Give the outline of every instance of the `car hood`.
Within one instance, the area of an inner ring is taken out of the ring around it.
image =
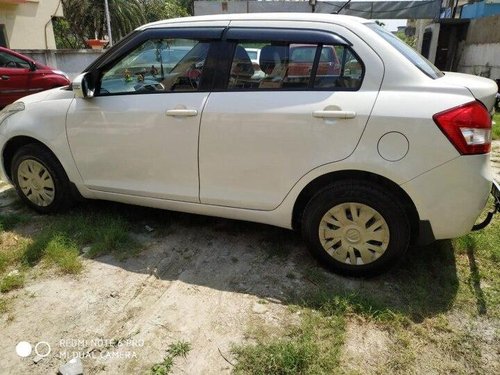
[[[34,94],[23,97],[18,100],[26,104],[38,102],[51,100],[68,99],[74,97],[74,92],[68,89],[68,85],[64,87],[60,87],[44,91]]]
[[[490,112],[494,106],[496,94],[498,90],[496,82],[490,79],[467,74],[451,72],[445,72],[445,75],[438,80],[442,82],[448,84],[467,88],[475,98],[483,103]]]

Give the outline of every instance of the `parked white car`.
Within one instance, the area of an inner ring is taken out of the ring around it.
[[[2,176],[12,182],[21,198],[39,213],[64,210],[76,196],[259,222],[302,231],[313,254],[333,271],[353,275],[377,274],[403,257],[409,245],[456,237],[469,232],[484,208],[492,186],[489,158],[491,139],[491,115],[497,87],[490,79],[454,73],[443,73],[408,46],[370,20],[339,15],[280,13],[276,14],[223,15],[168,20],[145,25],[125,38],[86,69],[68,89],[56,89],[23,98],[0,112],[0,141]],[[316,52],[302,56],[299,63],[290,62],[290,45],[311,46]],[[258,64],[264,74],[257,74],[246,50],[257,44],[261,46]],[[163,65],[162,52],[188,49],[175,60]],[[134,66],[137,55],[152,58]]]

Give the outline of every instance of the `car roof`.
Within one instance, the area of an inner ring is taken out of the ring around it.
[[[156,28],[164,26],[171,26],[174,24],[193,23],[215,21],[228,21],[226,22],[243,20],[254,21],[303,21],[322,22],[343,24],[362,23],[373,22],[364,18],[352,16],[332,14],[312,13],[302,13],[296,12],[292,13],[282,12],[277,13],[242,13],[215,15],[211,15],[188,17],[170,19],[153,22],[142,26],[135,30],[144,30],[150,28]]]

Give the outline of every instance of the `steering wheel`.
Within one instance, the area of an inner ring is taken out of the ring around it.
[[[17,63],[13,61],[10,61],[6,63],[5,66],[5,67],[9,67],[16,68],[18,67],[18,64]]]

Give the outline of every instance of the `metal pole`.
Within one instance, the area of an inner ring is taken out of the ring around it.
[[[113,45],[112,36],[111,26],[109,9],[108,0],[104,0],[105,6],[105,11],[107,30],[109,42],[109,47],[111,47]]]

